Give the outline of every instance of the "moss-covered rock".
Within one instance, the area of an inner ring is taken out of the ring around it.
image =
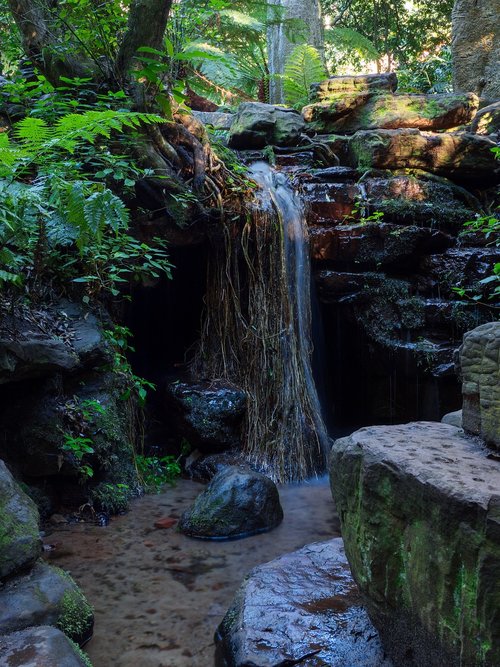
[[[0,581],[28,567],[34,563],[41,553],[41,543],[38,524],[39,516],[34,502],[23,492],[6,467],[3,461],[0,461]]]
[[[303,115],[310,128],[319,133],[353,133],[359,130],[413,128],[434,131],[454,128],[465,125],[471,121],[479,105],[479,100],[475,94],[409,95],[371,94],[363,93],[346,95],[339,93],[336,98],[331,94],[327,101],[315,103],[304,108]]]
[[[310,98],[312,102],[322,102],[331,99],[332,97],[337,98],[339,94],[349,94],[394,92],[397,88],[398,82],[396,73],[392,72],[391,73],[356,75],[347,75],[335,76],[321,82],[312,84],[310,91]]]
[[[91,638],[93,626],[93,611],[83,594],[68,573],[39,561],[30,573],[10,580],[0,591],[0,634],[6,634],[32,626],[51,625],[60,629],[71,639],[81,645]]]
[[[252,102],[248,102],[240,105],[232,123],[229,136],[229,145],[234,148],[243,149],[263,148],[268,145],[287,146],[293,146],[299,143],[301,134],[304,129],[304,121],[301,115],[293,109],[282,108],[267,104]]]
[[[330,457],[331,488],[340,517],[347,556],[354,576],[365,597],[370,615],[395,663],[405,667],[449,665],[463,665],[469,667],[495,667],[500,664],[500,474],[500,463],[490,459],[477,443],[464,437],[456,427],[437,423],[419,422],[398,426],[379,426],[364,428],[334,443]]]
[[[190,536],[205,539],[237,538],[271,530],[280,524],[283,518],[283,514],[276,485],[268,477],[248,469],[232,466],[216,474],[206,488],[196,499],[192,507],[183,514],[178,526],[180,531]]]

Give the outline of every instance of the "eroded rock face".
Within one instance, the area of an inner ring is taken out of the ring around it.
[[[284,518],[276,485],[268,477],[248,469],[233,466],[224,469],[215,475],[207,487],[196,499],[192,507],[184,513],[179,522],[179,530],[190,536],[205,539],[238,538],[270,530],[278,526]]]
[[[482,108],[475,116],[471,124],[471,131],[477,134],[486,135],[498,135],[500,132],[500,101]]]
[[[77,652],[66,636],[59,630],[53,627],[43,626],[24,630],[0,637],[0,664],[19,667],[87,667],[88,663]]]
[[[496,145],[491,139],[468,133],[455,133],[439,134],[423,133],[413,129],[393,130],[380,129],[355,132],[349,143],[349,158],[351,166],[359,167],[396,170],[401,169],[420,169],[448,177],[466,179],[494,183],[498,181],[498,164],[491,150]]]
[[[204,452],[210,452],[219,451],[240,445],[240,427],[246,408],[246,394],[239,388],[221,381],[215,381],[210,383],[202,383],[174,382],[168,385],[167,392],[167,405],[172,414],[179,434],[183,437],[192,445]]]
[[[304,118],[311,129],[321,134],[332,133],[353,133],[359,130],[412,128],[435,131],[459,127],[470,122],[479,106],[479,98],[473,94],[454,95],[448,94],[436,95],[372,94],[368,93],[352,94],[339,93],[336,100],[332,93],[327,101],[306,106],[303,110]]]
[[[329,461],[332,491],[340,516],[346,552],[354,577],[365,597],[369,613],[395,663],[404,667],[450,665],[494,667],[500,663],[500,462],[488,458],[488,452],[454,426],[428,422],[418,422],[404,425],[367,427],[334,442]]]
[[[319,667],[389,667],[392,663],[386,658],[377,633],[362,606],[361,597],[351,575],[341,539],[337,538],[326,542],[312,544],[252,570],[243,582],[216,633],[216,667],[279,667],[296,664]]]
[[[263,148],[268,145],[285,146],[293,146],[299,143],[301,134],[304,129],[304,121],[301,115],[295,110],[282,108],[263,103],[249,102],[241,104],[231,126],[229,140],[229,145],[234,148],[241,149],[250,149]]]
[[[31,566],[40,555],[42,547],[39,534],[38,519],[38,512],[33,502],[21,489],[8,470],[3,461],[0,461],[0,580],[5,579]]]
[[[93,613],[83,594],[69,575],[58,568],[38,562],[29,574],[10,580],[0,591],[0,635],[10,633],[30,627],[48,625],[55,626],[62,630],[69,638],[80,644],[84,644],[92,636],[93,622]]]
[[[349,75],[332,77],[319,83],[311,84],[310,95],[311,102],[322,102],[336,97],[342,93],[373,93],[394,92],[397,88],[398,82],[396,73],[383,73],[381,74]]]
[[[466,431],[480,436],[488,443],[500,449],[500,322],[492,322],[482,325],[464,335],[464,340],[460,350],[460,362],[463,381],[462,387],[463,399],[463,426]]]

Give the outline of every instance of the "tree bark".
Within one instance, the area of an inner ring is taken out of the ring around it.
[[[455,0],[452,16],[452,45],[454,89],[458,92],[473,92],[490,101],[500,99],[500,0]]]

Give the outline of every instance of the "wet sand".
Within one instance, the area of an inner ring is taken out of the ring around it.
[[[323,541],[339,535],[339,526],[327,480],[279,487],[285,516],[283,524],[271,532],[234,541],[202,541],[183,536],[174,528],[156,529],[153,522],[169,516],[177,520],[204,486],[187,480],[180,480],[175,487],[159,495],[150,495],[135,501],[127,515],[113,518],[109,526],[104,528],[88,524],[62,525],[46,536],[45,543],[57,545],[53,551],[47,552],[48,560],[70,572],[95,608],[94,636],[86,650],[95,667],[210,667],[213,663],[214,648],[213,635],[242,579],[253,567],[312,542]]]

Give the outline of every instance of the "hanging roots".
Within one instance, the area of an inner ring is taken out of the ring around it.
[[[246,417],[243,430],[243,449],[248,459],[276,481],[284,482],[304,479],[315,475],[323,466],[322,450],[315,428],[315,408],[310,399],[300,356],[300,339],[294,322],[293,301],[290,297],[282,226],[275,206],[262,211],[254,203],[232,218],[226,214],[219,237],[213,238],[208,270],[204,320],[199,347],[192,368],[198,377],[224,379],[242,387],[248,396]]]

